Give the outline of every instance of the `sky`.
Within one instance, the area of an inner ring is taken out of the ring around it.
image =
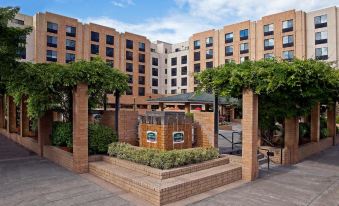
[[[177,43],[185,41],[194,33],[204,31],[211,29],[220,29],[225,25],[240,22],[244,20],[258,20],[262,16],[292,9],[310,11],[333,6],[339,6],[339,0],[0,0],[0,7],[9,6],[18,6],[21,8],[20,12],[29,15],[33,15],[38,12],[50,12],[79,19],[83,23],[91,22],[111,27],[121,32],[126,31],[146,36],[152,41],[159,40],[171,43]]]

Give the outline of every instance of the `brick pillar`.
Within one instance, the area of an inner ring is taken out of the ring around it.
[[[284,139],[285,143],[285,158],[283,158],[283,164],[289,165],[291,164],[295,164],[297,163],[299,159],[299,155],[298,151],[299,147],[299,127],[298,118],[294,117],[295,118],[286,118],[285,121],[285,135]]]
[[[3,128],[1,129],[5,128],[5,107],[4,100],[4,96],[0,96],[0,128]]]
[[[328,136],[333,138],[334,142],[335,141],[336,133],[336,103],[332,103],[334,104],[330,104],[328,109],[327,112],[327,126],[329,134]]]
[[[185,113],[190,113],[191,111],[190,112],[191,106],[189,102],[186,102],[185,105]]]
[[[7,104],[7,132],[10,133],[16,133],[16,107],[14,103],[13,98],[9,96],[6,96]]]
[[[51,145],[51,141],[50,136],[52,132],[53,116],[53,112],[51,111],[47,111],[38,121],[38,143],[40,147],[39,155],[42,156],[43,156],[43,149],[44,145]]]
[[[312,108],[311,115],[311,141],[314,142],[319,142],[320,138],[320,104],[319,102]]]
[[[235,113],[234,108],[230,108],[230,122],[233,122],[235,118]]]
[[[74,171],[78,173],[84,173],[88,172],[88,86],[85,84],[78,84],[75,88],[73,92],[73,157]]]
[[[257,150],[258,128],[258,96],[250,90],[247,89],[243,91],[243,114],[242,125],[243,129],[242,140],[242,179],[246,181],[252,181],[256,179],[258,175],[258,169]]]
[[[27,115],[27,105],[26,100],[24,97],[21,102],[21,113],[20,117],[21,121],[20,126],[20,133],[22,137],[28,137],[29,135],[29,119]]]

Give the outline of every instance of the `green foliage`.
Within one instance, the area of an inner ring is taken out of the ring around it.
[[[309,139],[310,135],[310,125],[309,123],[305,123],[301,122],[303,123],[299,123],[299,137],[302,138],[306,138],[308,137]]]
[[[327,128],[327,118],[326,118],[323,116],[321,116],[320,119],[320,137],[321,139],[329,137],[328,136],[329,132]]]
[[[89,135],[89,150],[90,154],[107,154],[108,149],[108,145],[119,140],[116,134],[112,128],[102,125],[95,123],[93,124],[89,124],[88,137]]]
[[[339,124],[339,116],[336,116],[336,124]]]
[[[168,169],[201,162],[217,158],[219,157],[219,153],[217,149],[211,148],[199,148],[182,150],[162,151],[154,149],[140,148],[135,148],[128,144],[122,143],[113,143],[109,145],[108,154],[111,156],[131,161],[137,163],[149,166],[160,169]]]
[[[53,125],[52,129],[52,133],[51,137],[52,143],[53,146],[68,147],[72,147],[73,132],[72,128],[72,124],[68,122],[54,122]]]

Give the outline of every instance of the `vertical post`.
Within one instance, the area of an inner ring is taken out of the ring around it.
[[[248,181],[252,181],[256,179],[258,175],[258,169],[257,150],[258,128],[258,96],[252,92],[254,91],[246,88],[243,92],[243,117],[242,121],[243,125],[242,124],[243,129],[242,152],[242,176],[243,180]]]
[[[189,102],[186,102],[185,105],[185,113],[190,113],[190,107],[191,107]]]
[[[312,108],[311,115],[311,141],[314,142],[319,142],[320,138],[320,104],[319,102]]]
[[[116,90],[115,95],[116,99],[115,104],[115,128],[117,136],[119,137],[119,118],[120,102],[120,91],[118,90]]]
[[[51,111],[47,111],[38,121],[38,144],[40,147],[39,155],[42,156],[43,156],[43,151],[44,145],[50,145],[51,143],[51,141],[50,136],[52,132],[53,116],[53,112]]]
[[[215,139],[214,143],[214,147],[217,148],[218,148],[218,144],[219,128],[219,106],[218,93],[216,92],[214,96],[214,106],[213,104],[214,108],[213,110],[214,112],[214,141]]]
[[[73,170],[78,173],[84,173],[88,172],[88,88],[87,84],[78,84],[75,88],[73,92]]]
[[[4,101],[4,96],[0,96],[0,128],[3,129],[5,128],[5,109],[4,104],[5,106]]]
[[[333,146],[335,145],[336,131],[336,103],[333,103],[328,105],[327,116],[327,126],[329,134],[330,135],[328,136],[333,138]]]
[[[284,142],[285,147],[285,151],[287,156],[285,156],[283,163],[288,165],[297,163],[299,159],[299,155],[298,151],[299,147],[299,127],[298,118],[294,117],[292,118],[286,118],[285,121],[285,135],[284,139],[285,143]]]
[[[29,136],[29,119],[27,115],[27,103],[25,102],[26,100],[24,97],[21,102],[21,113],[20,117],[21,121],[20,128],[20,133],[22,137],[26,137]]]
[[[15,105],[12,97],[7,95],[7,127],[7,132],[10,133],[15,133],[16,131],[16,107]]]
[[[164,111],[164,103],[160,102],[159,105],[159,107],[160,111]]]

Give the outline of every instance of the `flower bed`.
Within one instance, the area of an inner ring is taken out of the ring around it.
[[[199,148],[180,150],[162,151],[160,150],[144,148],[138,149],[128,144],[124,143],[113,143],[109,145],[108,152],[109,155],[117,158],[131,161],[137,163],[160,169],[169,169],[191,164],[203,162],[209,160],[215,159],[219,157],[219,153],[217,149],[211,148]]]

